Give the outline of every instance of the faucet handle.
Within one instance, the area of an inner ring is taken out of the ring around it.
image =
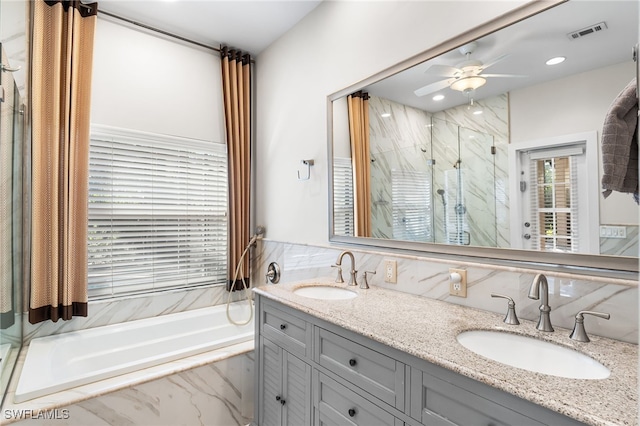
[[[589,342],[590,340],[588,336],[584,327],[584,315],[591,315],[599,317],[608,320],[610,319],[610,314],[592,311],[581,311],[576,314],[574,328],[570,335],[571,339],[582,342]]]
[[[337,268],[337,276],[335,282],[338,283],[344,283],[344,280],[342,274],[342,269],[341,265],[337,265],[335,264],[330,266],[333,268]]]
[[[508,300],[508,310],[506,315],[502,322],[512,325],[519,325],[520,323],[517,317],[515,310],[515,301],[510,297],[506,295],[491,293],[491,297],[498,298],[503,298]]]
[[[363,289],[369,289],[368,278],[367,274],[376,274],[376,271],[365,271],[364,274],[364,278],[363,282],[360,283],[360,288]]]

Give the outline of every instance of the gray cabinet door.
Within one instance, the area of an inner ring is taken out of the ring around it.
[[[267,339],[261,338],[262,343],[260,365],[262,369],[261,410],[260,417],[262,426],[270,426],[289,425],[293,426],[310,425],[312,413],[311,402],[311,367],[301,360]]]
[[[259,365],[262,376],[262,380],[260,392],[260,417],[261,426],[274,426],[282,424],[282,406],[278,399],[282,397],[283,351],[279,346],[266,339],[261,338],[261,347]]]
[[[304,425],[311,425],[312,412],[311,395],[311,366],[301,360],[288,352],[283,351],[283,396],[285,403],[283,406],[283,425],[297,426]]]

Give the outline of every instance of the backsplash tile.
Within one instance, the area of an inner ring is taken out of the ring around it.
[[[491,293],[498,293],[510,296],[515,300],[517,314],[520,318],[537,321],[540,302],[528,298],[529,288],[537,271],[510,267],[486,266],[475,263],[446,261],[442,259],[391,254],[367,250],[351,249],[356,258],[356,265],[360,278],[365,271],[378,271],[368,282],[373,285],[497,313],[506,313],[507,307],[505,299],[491,298]],[[551,272],[545,273],[549,284],[549,303],[552,308],[551,317],[553,326],[572,330],[576,313],[582,310],[591,310],[611,313],[610,321],[589,316],[584,323],[588,333],[634,343],[638,343],[638,281],[600,278]],[[254,284],[263,285],[267,265],[273,261],[278,262],[282,272],[281,282],[292,282],[314,278],[334,280],[337,272],[332,267],[343,248],[301,245],[264,240],[259,242],[254,264]],[[449,268],[467,269],[468,298],[460,298],[449,295]],[[383,268],[386,259],[397,261],[398,284],[384,283]],[[343,274],[346,281],[350,261],[345,258],[343,265]]]

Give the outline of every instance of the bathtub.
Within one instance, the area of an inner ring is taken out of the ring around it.
[[[254,322],[241,326],[231,324],[226,317],[226,304],[189,311],[60,334],[33,339],[30,343],[15,393],[14,402],[18,403],[145,368],[252,340],[254,335]],[[245,322],[249,314],[249,304],[245,301],[232,303],[230,309],[231,316],[237,321]]]

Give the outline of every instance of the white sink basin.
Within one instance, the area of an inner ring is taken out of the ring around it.
[[[357,293],[345,288],[319,285],[317,286],[307,286],[298,288],[292,292],[297,295],[309,298],[325,300],[342,300],[356,298]]]
[[[479,355],[510,366],[534,372],[561,377],[579,379],[604,379],[610,376],[610,370],[597,361],[582,353],[548,342],[529,337],[504,332],[483,330],[485,331],[469,331],[461,333],[457,336],[458,342],[468,349]]]

